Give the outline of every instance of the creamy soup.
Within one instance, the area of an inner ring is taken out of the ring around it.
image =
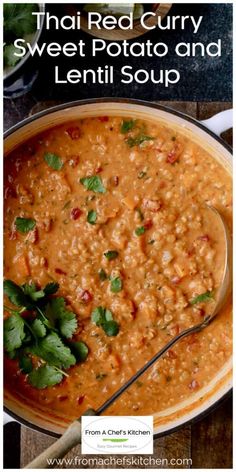
[[[222,279],[224,259],[224,246],[221,231],[206,204],[216,207],[231,228],[232,201],[231,178],[225,169],[205,150],[184,135],[160,123],[114,117],[100,117],[81,120],[53,128],[21,146],[5,159],[5,277],[20,285],[34,282],[39,289],[54,280],[60,285],[57,295],[65,298],[67,308],[77,315],[77,326],[73,333],[72,341],[82,341],[88,348],[87,359],[68,368],[61,383],[45,388],[33,387],[17,358],[5,357],[5,384],[7,389],[34,407],[68,419],[79,417],[88,407],[97,408],[107,399],[167,342],[184,329],[202,321],[214,307],[217,291]],[[230,357],[232,344],[231,327],[231,307],[229,302],[210,326],[200,333],[190,336],[174,347],[108,409],[106,414],[125,415],[144,415],[159,412],[186,399],[208,384]],[[115,321],[115,330],[109,332],[95,317],[100,307]],[[23,231],[19,224],[23,218],[35,224]],[[32,354],[34,365],[44,366],[44,359]],[[6,296],[6,305],[13,307]],[[6,309],[6,319],[12,314]],[[23,312],[22,316],[27,319],[28,314]]]

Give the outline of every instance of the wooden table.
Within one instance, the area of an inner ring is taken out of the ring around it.
[[[174,433],[158,439],[154,440],[154,457],[166,460],[159,466],[149,466],[152,468],[232,468],[232,399],[228,398],[205,418],[191,425],[186,426]],[[31,430],[23,426],[15,425],[7,425],[8,430],[15,428],[5,435],[5,467],[12,468],[23,467],[52,443],[54,439],[46,435]],[[230,108],[232,103],[213,102],[209,103],[187,102],[159,102],[162,104],[185,113],[201,120],[207,118],[220,111]],[[52,103],[34,104],[32,110],[33,101],[27,97],[9,102],[5,108],[5,125],[6,129],[30,113],[35,112],[52,105]],[[79,445],[70,453],[66,457],[70,459],[81,454]],[[232,145],[232,131],[228,131],[222,136],[228,143]],[[76,465],[64,465],[64,468],[76,468]],[[178,459],[185,460],[182,464],[175,463]],[[113,468],[103,466],[99,468]],[[122,468],[128,468],[125,464]],[[129,468],[138,468],[134,466]]]

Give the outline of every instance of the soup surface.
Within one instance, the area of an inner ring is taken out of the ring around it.
[[[39,288],[52,281],[59,282],[58,294],[65,298],[68,309],[77,314],[77,325],[72,340],[86,342],[89,352],[86,360],[75,365],[66,371],[67,375],[59,384],[41,389],[33,387],[19,365],[19,361],[5,356],[5,384],[7,389],[36,408],[70,419],[78,417],[89,407],[97,408],[165,344],[182,330],[201,321],[214,308],[215,298],[223,274],[224,252],[222,233],[210,211],[206,209],[205,204],[215,206],[225,218],[230,228],[232,209],[231,178],[223,167],[205,150],[182,134],[162,124],[116,117],[101,117],[81,120],[51,129],[21,146],[5,159],[5,278],[21,284],[34,282]],[[144,415],[161,411],[184,400],[208,384],[231,355],[231,308],[229,303],[206,330],[184,340],[174,347],[107,410],[107,414]],[[113,333],[106,332],[92,314],[99,307],[107,308],[118,326]],[[17,218],[33,219],[35,226],[26,232],[20,231],[16,224]],[[34,355],[34,363],[43,365],[43,360]]]

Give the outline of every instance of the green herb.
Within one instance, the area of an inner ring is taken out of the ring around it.
[[[71,200],[70,200],[66,202],[63,207],[62,210],[68,209],[69,208],[71,204]]]
[[[97,218],[97,214],[95,210],[90,210],[88,213],[87,218],[87,222],[88,222],[92,225],[94,225],[96,222]]]
[[[4,280],[4,292],[16,309],[5,307],[10,315],[4,322],[4,346],[10,358],[19,358],[19,366],[22,371],[28,375],[29,382],[34,386],[38,388],[45,388],[61,381],[63,375],[68,375],[59,369],[66,369],[78,362],[84,361],[88,354],[88,349],[85,343],[81,342],[72,342],[66,345],[63,339],[72,337],[77,327],[76,315],[67,309],[65,299],[61,297],[48,298],[55,294],[59,287],[57,283],[53,282],[49,283],[42,289],[38,289],[34,283],[19,286],[10,280]],[[32,354],[48,364],[37,369],[33,369],[30,363]],[[21,315],[26,309],[28,313],[26,318]],[[52,372],[52,380],[48,379],[48,372]]]
[[[19,307],[21,306],[25,306],[27,300],[25,295],[21,287],[14,283],[13,281],[9,280],[5,280],[3,286],[5,295],[7,295],[11,303]]]
[[[113,316],[110,310],[107,309],[101,306],[100,306],[93,310],[91,317],[92,321],[98,326],[101,326],[104,331],[107,335],[108,336],[115,336],[118,334],[119,330],[119,326],[117,322],[113,320]]]
[[[103,380],[106,376],[107,378],[107,374],[102,373],[98,373],[97,375],[96,373],[96,379],[100,381],[101,380]]]
[[[60,157],[55,154],[51,153],[45,153],[44,155],[44,159],[48,166],[57,171],[61,170],[64,164],[63,163]]]
[[[27,351],[33,354],[46,361],[50,365],[55,366],[59,368],[63,368],[67,369],[76,363],[76,360],[74,356],[70,351],[69,347],[65,346],[61,339],[55,332],[50,332],[44,339],[39,339],[37,345],[34,345],[27,347]]]
[[[44,365],[44,366],[34,369],[30,372],[28,376],[29,382],[32,386],[38,389],[43,389],[57,384],[61,382],[64,374],[55,367],[50,365]]]
[[[190,299],[190,304],[193,305],[194,305],[198,303],[211,301],[213,298],[213,293],[209,291],[206,292],[201,294],[195,297],[191,300]]]
[[[28,374],[33,370],[33,366],[32,361],[28,356],[21,356],[19,360],[19,367],[23,373]]]
[[[4,37],[7,36],[7,39],[15,37],[18,38],[22,38],[26,35],[31,34],[35,32],[37,27],[36,18],[32,13],[38,10],[38,4],[34,4],[20,3],[19,4],[13,3],[4,3]]]
[[[113,316],[110,310],[107,309],[102,307],[103,306],[100,306],[93,310],[92,315],[92,321],[98,326],[100,326],[107,321],[109,321],[113,319]]]
[[[41,338],[45,336],[46,334],[46,328],[42,321],[38,318],[37,318],[32,322],[31,327],[31,328],[34,334],[37,338]]]
[[[104,254],[104,255],[109,261],[111,260],[115,260],[113,259],[117,258],[119,253],[118,252],[114,250],[109,250],[111,251],[106,251]]]
[[[112,336],[116,336],[119,332],[119,326],[117,322],[113,320],[106,322],[102,327],[107,336],[112,337]]]
[[[145,232],[146,231],[144,226],[142,226],[135,229],[135,234],[138,236],[140,236],[144,234]]]
[[[46,317],[50,320],[52,325],[57,327],[61,335],[66,338],[71,338],[73,335],[77,327],[76,315],[72,312],[66,309],[65,301],[63,297],[53,298],[46,306]]]
[[[102,282],[103,281],[107,279],[108,277],[105,271],[103,271],[105,270],[101,268],[98,272],[99,278]]]
[[[27,233],[35,228],[36,225],[36,221],[34,219],[30,218],[25,218],[17,217],[14,222],[17,230],[18,231],[22,233]]]
[[[137,208],[136,210],[139,216],[140,221],[143,221],[144,220],[144,216],[140,208]]]
[[[51,295],[57,292],[59,288],[59,284],[56,282],[52,282],[48,283],[44,288],[44,291],[45,295]]]
[[[122,122],[120,130],[122,134],[126,134],[127,133],[135,127],[136,123],[136,121],[132,119],[130,120],[123,120],[123,122]]]
[[[58,290],[59,286],[58,284],[53,282],[46,285],[43,290],[38,290],[34,283],[28,284],[24,284],[21,286],[19,286],[10,280],[4,280],[4,292],[8,297],[11,302],[15,305],[19,307],[24,307],[28,309],[32,309],[37,301],[51,294],[53,294]]]
[[[111,284],[110,288],[113,293],[117,293],[121,291],[123,286],[123,283],[120,277],[116,277],[111,279]]]
[[[101,178],[98,176],[93,176],[89,177],[81,178],[80,181],[84,186],[87,190],[90,190],[94,192],[101,193],[105,193],[106,191],[106,190],[103,185]]]
[[[69,345],[75,357],[77,362],[81,362],[85,361],[88,355],[89,350],[87,345],[83,342],[81,341],[77,341],[79,342],[70,342],[70,344]]]
[[[12,313],[12,315],[4,321],[4,346],[7,352],[9,352],[19,348],[22,344],[22,342],[25,336],[24,327],[24,322],[21,316],[17,313]]]
[[[19,57],[14,54],[19,52],[17,48],[13,45],[15,44],[8,44],[10,45],[5,45],[4,50],[4,66],[9,67],[14,67],[20,59]]]
[[[144,178],[147,174],[148,173],[144,171],[140,171],[138,175],[138,179],[140,179]]]
[[[23,284],[22,287],[24,294],[30,298],[34,302],[45,296],[44,290],[37,290],[36,285],[33,283],[29,284]]]
[[[135,137],[130,137],[126,139],[126,142],[129,147],[139,146],[143,144],[141,143],[145,143],[144,142],[153,140],[155,138],[142,134],[139,135]]]

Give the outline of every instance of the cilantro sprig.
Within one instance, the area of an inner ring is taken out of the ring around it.
[[[71,340],[77,328],[77,322],[76,315],[67,308],[65,298],[54,296],[59,289],[59,285],[55,282],[48,283],[44,288],[38,288],[34,283],[19,285],[10,280],[4,280],[4,293],[15,308],[5,307],[10,315],[4,322],[4,346],[8,356],[12,359],[18,359],[19,363],[19,367],[22,372],[28,375],[28,380],[31,385],[39,389],[48,387],[60,383],[63,377],[68,375],[63,369],[67,370],[78,362],[82,362],[86,360],[88,353],[88,347],[83,341],[75,342]],[[41,366],[35,368],[32,362],[32,356],[36,356],[40,361]]]

